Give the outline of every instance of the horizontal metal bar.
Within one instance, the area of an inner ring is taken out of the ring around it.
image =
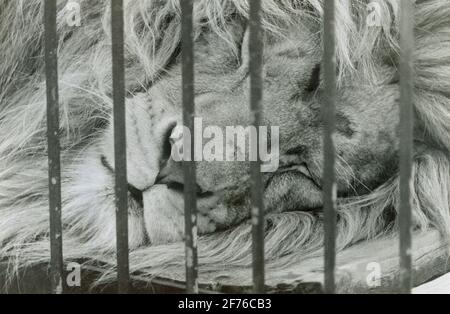
[[[113,79],[114,127],[115,177],[116,217],[117,272],[118,280],[118,293],[127,293],[129,289],[129,257],[128,234],[128,200],[127,177],[126,138],[125,99],[125,81],[124,58],[124,29],[123,0],[111,0],[111,19],[112,41],[112,67]]]
[[[263,90],[262,70],[263,64],[263,43],[261,21],[261,0],[250,0],[250,6],[249,27],[250,31],[249,44],[250,57],[249,60],[250,85],[250,104],[252,125],[256,127],[257,131],[257,136],[256,140],[257,146],[257,160],[251,162],[250,168],[251,192],[252,239],[253,265],[253,277],[254,293],[264,293],[265,272],[264,259],[264,214],[263,189],[261,171],[261,162],[259,152],[259,126],[261,125],[263,112],[262,102]]]
[[[197,240],[197,214],[196,165],[194,159],[194,120],[195,114],[194,91],[194,61],[193,18],[193,0],[180,0],[182,16],[182,89],[183,111],[183,118],[184,126],[188,128],[191,132],[190,145],[190,161],[183,161],[184,177],[184,188],[185,222],[186,278],[187,293],[198,293],[198,273]],[[188,142],[184,142],[184,147],[188,147]]]
[[[49,199],[50,221],[50,235],[51,257],[50,266],[51,286],[53,293],[59,294],[63,292],[63,253],[62,236],[61,207],[61,180],[60,157],[59,126],[59,102],[58,79],[58,62],[57,58],[58,42],[58,38],[56,22],[56,0],[46,0],[44,4],[45,46],[46,91],[47,93],[47,128],[48,150],[49,178]]]
[[[324,241],[324,266],[325,270],[324,285],[324,289],[326,293],[335,293],[335,267],[336,251],[335,247],[336,231],[336,195],[335,172],[335,149],[333,139],[333,135],[335,128],[335,109],[336,87],[335,31],[335,0],[324,1],[323,41],[324,49],[323,59],[325,99],[322,105],[322,113],[324,122],[323,143],[324,166],[323,171],[323,193],[324,215],[324,230],[325,234]]]
[[[414,109],[413,108],[413,54],[414,40],[413,23],[414,19],[413,6],[413,1],[409,0],[402,0],[400,10],[400,47],[401,51],[400,68],[400,199],[399,218],[400,240],[400,293],[411,293],[412,285],[412,267],[411,248],[412,242],[411,238],[412,222],[412,205],[411,188],[412,184],[413,144]]]

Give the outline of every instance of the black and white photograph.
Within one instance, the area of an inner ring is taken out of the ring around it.
[[[136,294],[183,295],[166,308],[207,312],[217,309],[265,311],[282,305],[270,295],[450,294],[450,0],[0,0],[0,294]],[[217,302],[208,300],[208,295],[220,295]]]

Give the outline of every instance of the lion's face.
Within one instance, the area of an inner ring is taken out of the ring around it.
[[[321,274],[324,233],[322,215],[323,123],[320,110],[325,98],[321,65],[322,54],[323,0],[264,0],[260,17],[265,28],[264,49],[263,124],[270,133],[262,148],[268,148],[276,171],[263,173],[266,214],[265,259],[267,285],[284,283],[288,273],[288,285]],[[124,1],[127,139],[130,269],[148,278],[156,276],[181,281],[185,280],[184,222],[182,165],[173,157],[178,147],[182,123],[181,62],[180,58],[181,21],[179,1]],[[336,1],[337,119],[334,141],[337,153],[337,193],[336,250],[338,254],[355,243],[387,236],[392,240],[398,234],[401,181],[397,172],[399,97],[396,68],[400,63],[399,1],[380,0],[380,26],[366,22],[373,14],[367,9],[372,0]],[[101,280],[116,280],[115,253],[116,248],[113,127],[112,110],[110,1],[79,1],[58,1],[58,57],[61,164],[62,233],[65,260],[106,265]],[[0,259],[11,261],[7,276],[13,278],[15,270],[48,262],[50,254],[49,232],[48,155],[46,115],[46,89],[42,18],[44,9],[40,0],[0,1],[0,55],[6,62],[0,63]],[[416,1],[414,21],[413,103],[414,107],[414,150],[411,187],[412,227],[416,232],[436,228],[448,240],[450,232],[449,197],[450,179],[450,2],[445,0]],[[247,20],[248,4],[241,0],[196,0],[194,4],[196,116],[202,119],[203,152],[220,147],[224,156],[229,146],[227,127],[246,128],[250,122],[250,89]],[[207,161],[204,153],[202,161],[197,162],[198,216],[198,258],[201,282],[223,285],[251,285],[252,245],[250,214],[249,156],[245,155],[247,161]],[[68,4],[80,3],[81,26],[67,24]],[[348,292],[346,283],[341,288]]]
[[[284,36],[266,35],[264,56],[264,126],[279,126],[279,168],[274,172],[263,173],[266,210],[271,212],[296,211],[312,211],[322,207],[322,142],[323,124],[320,108],[324,98],[321,68],[322,48],[318,31],[313,27],[297,26],[287,31]],[[170,157],[174,126],[182,124],[181,79],[180,58],[175,58],[163,76],[148,89],[138,91],[127,99],[128,180],[130,185],[130,209],[135,219],[132,233],[146,233],[153,244],[181,239],[183,232],[183,174],[181,164]],[[398,113],[397,104],[398,94],[394,70],[381,62],[375,77],[383,77],[374,85],[360,80],[357,75],[345,75],[337,93],[337,130],[334,137],[338,158],[337,176],[339,197],[365,194],[386,181],[395,170],[398,144],[396,131]],[[195,87],[196,116],[203,118],[203,127],[216,126],[225,132],[226,126],[248,126],[250,122],[247,34],[245,24],[237,21],[232,27],[235,44],[242,51],[232,51],[231,45],[214,33],[204,33],[196,40]],[[199,223],[199,233],[209,233],[242,221],[249,216],[249,162],[201,161],[197,163]],[[112,124],[76,174],[86,182],[95,181],[96,189],[111,191],[100,196],[111,202],[113,185],[113,134]],[[136,234],[137,239],[144,238]]]

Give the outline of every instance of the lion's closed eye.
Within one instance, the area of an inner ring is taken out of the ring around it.
[[[146,93],[154,85],[156,81],[160,80],[164,75],[180,61],[181,47],[180,43],[174,50],[170,56],[167,60],[166,64],[158,73],[154,75],[155,79],[151,80],[149,79],[145,81],[133,88],[127,91],[127,97],[132,97],[139,93]]]

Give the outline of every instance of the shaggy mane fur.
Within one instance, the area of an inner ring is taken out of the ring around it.
[[[18,269],[49,261],[49,239],[46,139],[46,107],[43,51],[42,0],[0,0],[0,160],[0,258],[9,261],[11,277]],[[414,161],[413,205],[414,227],[417,232],[432,228],[440,229],[445,240],[450,234],[450,2],[446,0],[425,0],[416,2],[415,29],[416,34],[415,65],[415,107],[417,127],[426,132],[427,138],[417,139],[417,150]],[[111,113],[111,74],[109,1],[76,0],[81,5],[82,23],[81,27],[69,27],[66,22],[66,1],[58,1],[58,26],[60,37],[59,71],[60,75],[61,126],[61,142],[64,165],[75,166],[89,145],[93,143]],[[127,71],[127,87],[130,91],[164,74],[164,67],[180,43],[180,10],[178,0],[125,0]],[[340,73],[353,73],[370,82],[374,80],[374,61],[387,51],[394,65],[398,63],[398,0],[379,0],[381,11],[381,27],[369,27],[366,22],[368,0],[337,1],[337,54]],[[339,200],[338,234],[337,247],[341,250],[359,241],[396,234],[397,226],[398,193],[399,181],[397,175],[368,195]],[[323,236],[321,217],[304,211],[268,215],[270,226],[266,233],[267,277],[274,270],[296,265],[311,257],[321,255]],[[87,217],[79,217],[79,207],[89,203],[89,195],[82,199],[77,186],[73,186],[63,167],[64,260],[94,260],[107,262],[104,279],[114,279],[115,259],[114,239],[95,238]],[[246,223],[226,231],[199,238],[200,277],[206,279],[241,274],[250,279],[251,259],[251,224]],[[178,279],[184,279],[184,243],[174,244],[134,248],[130,254],[130,271],[138,271],[146,276],[161,275]],[[295,19],[304,19],[306,23],[322,23],[322,0],[263,0],[263,26],[270,32],[280,32]],[[197,0],[195,4],[195,28],[197,36],[206,28],[215,31],[227,41],[230,36],[226,21],[248,15],[248,3],[241,0]]]

